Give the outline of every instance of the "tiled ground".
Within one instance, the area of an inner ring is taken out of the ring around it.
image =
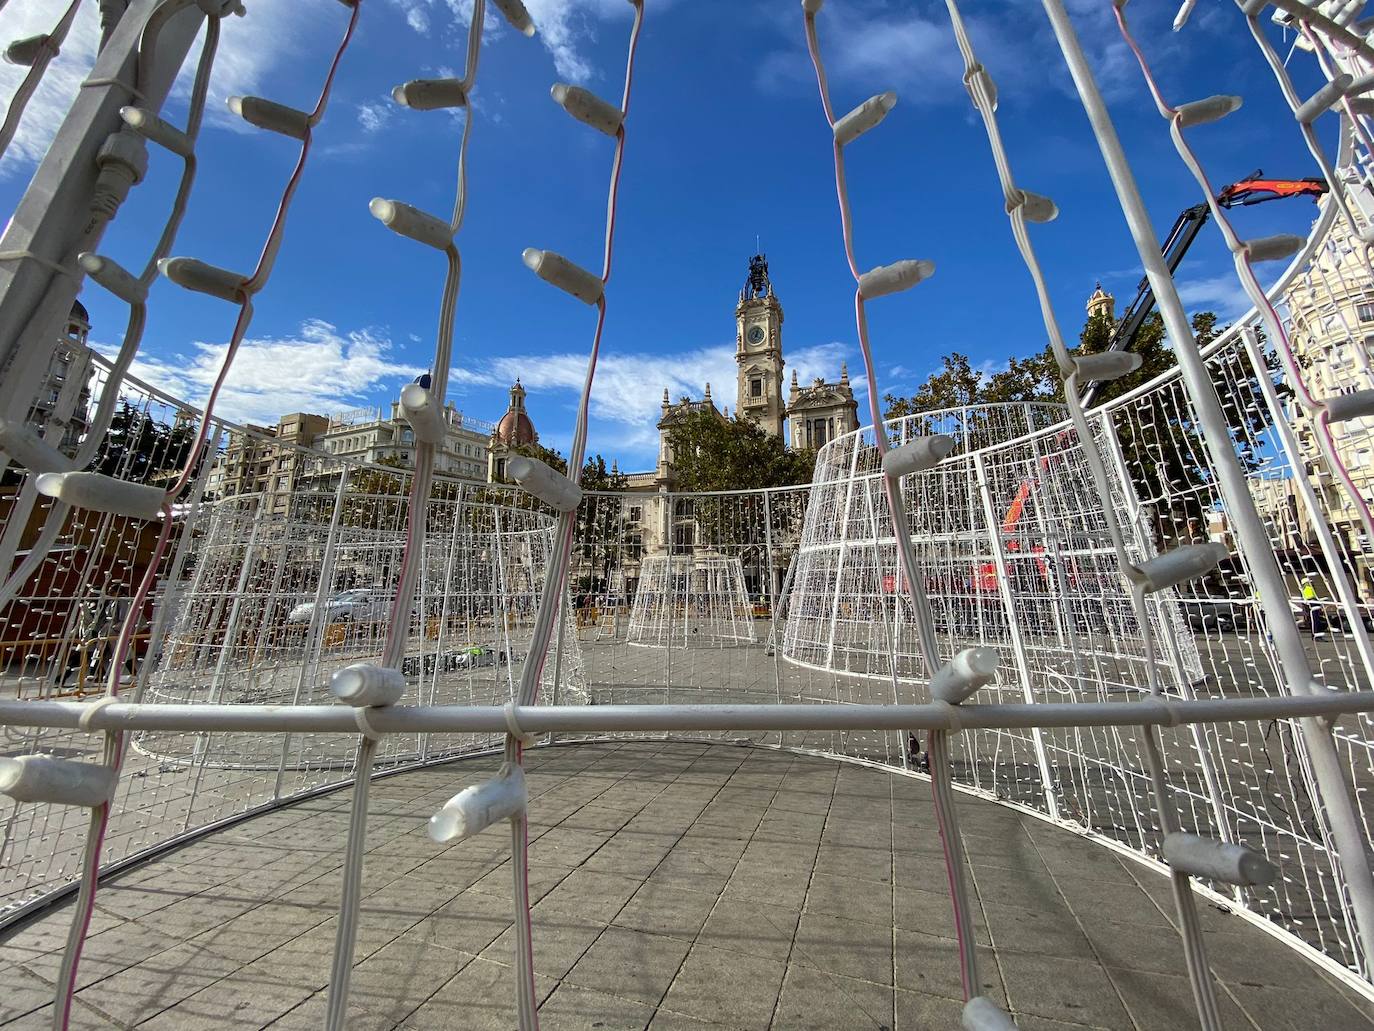
[[[636,743],[543,749],[530,757],[533,919],[543,1028],[735,1028],[954,1029],[959,1022],[959,987],[945,882],[925,783],[856,766],[745,747]],[[71,1026],[165,1029],[322,1027],[349,797],[343,791],[272,813],[196,842],[113,881],[99,895]],[[983,990],[1015,1011],[1021,1031],[1097,1028],[1168,1031],[1195,1026],[1163,877],[1071,835],[1002,807],[963,798],[960,811],[977,892]],[[484,758],[385,779],[375,784],[350,1027],[513,1029],[508,839],[497,830],[444,850],[422,833],[427,816],[457,790],[495,767]],[[1339,1031],[1370,1026],[1374,1008],[1256,928],[1208,906],[1203,913],[1228,1028]],[[70,910],[64,909],[0,941],[0,1024],[7,1028],[48,1026],[53,980]]]

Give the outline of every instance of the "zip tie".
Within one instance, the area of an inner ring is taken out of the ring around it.
[[[1154,697],[1154,700],[1163,711],[1165,725],[1172,728],[1181,725],[1184,721],[1184,716],[1173,702],[1161,694]]]
[[[96,728],[92,728],[92,722],[101,711],[110,705],[118,703],[120,699],[116,696],[106,694],[88,705],[78,718],[78,731],[89,733],[99,732]]]
[[[524,732],[518,723],[516,715],[516,705],[514,700],[509,700],[503,707],[503,714],[509,735],[523,745],[529,745],[535,740],[536,735]]]
[[[943,731],[952,734],[960,733],[964,728],[959,713],[958,705],[933,697],[932,704],[938,707],[948,722],[948,727],[937,729],[936,733]]]
[[[380,741],[383,736],[370,722],[369,713],[372,707],[366,706],[361,706],[353,708],[354,722],[364,737],[374,741]]]
[[[147,102],[147,96],[135,86],[116,78],[110,77],[89,78],[80,84],[80,88],[107,86],[118,86],[130,93],[132,97],[142,102]]]
[[[0,261],[13,261],[30,260],[35,262],[52,272],[76,278],[76,272],[60,264],[28,250],[17,250],[0,252]]]

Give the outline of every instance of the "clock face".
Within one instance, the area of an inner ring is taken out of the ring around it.
[[[754,325],[749,328],[746,334],[747,341],[752,344],[757,344],[763,341],[765,334],[764,329],[758,325]]]

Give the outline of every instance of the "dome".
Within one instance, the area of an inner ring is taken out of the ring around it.
[[[536,443],[537,437],[532,421],[524,410],[508,410],[497,423],[493,436],[498,442],[512,446]]]
[[[510,446],[517,446],[537,443],[538,435],[533,424],[525,409],[525,399],[526,393],[518,377],[510,389],[510,401],[508,409],[497,423],[492,435],[493,442]]]
[[[69,321],[78,322],[89,328],[90,322],[89,313],[83,304],[78,300],[74,300],[72,306],[69,317]]]

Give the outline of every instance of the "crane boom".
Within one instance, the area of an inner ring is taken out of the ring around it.
[[[1222,189],[1215,198],[1218,205],[1228,209],[1238,206],[1252,206],[1274,200],[1305,196],[1315,200],[1329,191],[1329,187],[1325,180],[1315,177],[1292,180],[1266,179],[1258,168],[1253,174]],[[1174,224],[1161,248],[1167,267],[1172,277],[1210,215],[1210,206],[1204,203],[1185,208]],[[1121,317],[1106,350],[1111,351],[1129,350],[1154,307],[1155,295],[1146,277],[1140,281],[1136,295]],[[1091,403],[1099,384],[1095,382],[1087,385],[1080,399],[1085,406]]]

